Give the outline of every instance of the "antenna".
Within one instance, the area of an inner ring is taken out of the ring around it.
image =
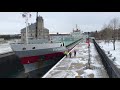
[[[76,31],[77,29],[77,23],[76,25]]]
[[[25,18],[26,28],[26,44],[28,44],[28,34],[27,36],[28,30],[28,19],[32,17],[31,16],[30,12],[23,12],[22,17]]]
[[[38,11],[36,14],[36,36],[35,34],[36,38],[37,40],[37,36],[38,26]]]
[[[73,30],[74,32],[74,27]]]

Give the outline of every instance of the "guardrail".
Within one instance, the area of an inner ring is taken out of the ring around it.
[[[83,40],[81,39],[83,38],[79,39],[76,41],[75,41],[65,47],[68,47],[75,43],[76,43],[81,40]]]
[[[120,71],[113,63],[107,56],[105,53],[95,41],[93,38],[93,42],[95,46],[95,47],[101,58],[103,64],[110,78],[120,78]]]

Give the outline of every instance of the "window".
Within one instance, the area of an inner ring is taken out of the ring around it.
[[[26,48],[23,48],[23,50],[26,50]]]
[[[63,45],[64,47],[64,42]]]
[[[35,49],[35,47],[31,48],[34,49]]]

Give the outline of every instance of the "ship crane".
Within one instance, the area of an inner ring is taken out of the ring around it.
[[[31,19],[31,15],[30,12],[23,12],[22,17],[25,18],[26,28],[26,44],[28,44],[28,33],[27,35],[28,31],[28,21],[30,17]]]

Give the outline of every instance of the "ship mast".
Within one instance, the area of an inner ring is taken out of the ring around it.
[[[38,13],[37,11],[36,18],[36,35],[35,36],[37,40],[37,36],[38,26]]]
[[[76,31],[77,29],[77,23],[76,25]]]
[[[27,35],[28,31],[28,20],[31,16],[30,12],[24,12],[22,15],[23,18],[25,18],[26,28],[26,44],[28,44],[28,33]]]

